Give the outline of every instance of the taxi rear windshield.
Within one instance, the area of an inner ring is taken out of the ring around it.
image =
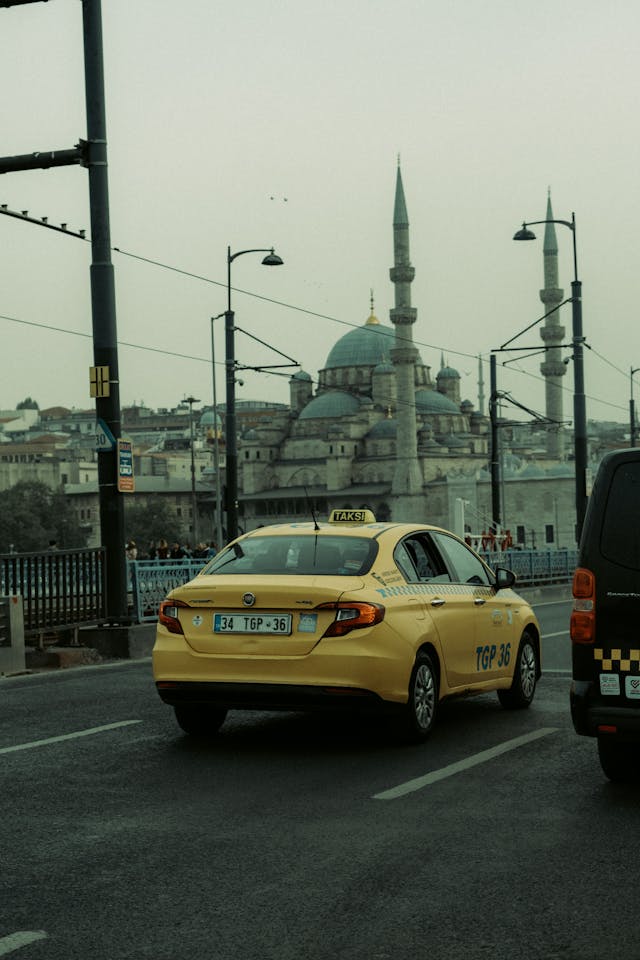
[[[369,538],[328,535],[257,536],[242,540],[226,548],[212,559],[201,573],[209,575],[240,574],[358,576],[368,572],[377,553],[378,547],[377,542]]]

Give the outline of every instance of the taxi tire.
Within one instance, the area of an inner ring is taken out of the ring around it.
[[[193,736],[207,736],[216,734],[226,719],[227,710],[222,708],[195,706],[184,704],[174,705],[174,712],[177,723],[184,732]]]
[[[640,779],[640,745],[635,742],[620,741],[615,735],[607,734],[598,736],[598,752],[601,768],[607,778],[613,782],[628,783],[637,783]]]
[[[525,632],[522,636],[518,650],[516,664],[511,687],[507,689],[499,689],[497,693],[500,704],[506,709],[524,709],[529,707],[534,698],[539,672],[539,659],[537,646],[533,638],[529,633]]]
[[[409,684],[408,701],[403,710],[402,732],[404,741],[411,743],[420,743],[426,740],[434,726],[438,705],[438,675],[433,663],[432,657],[425,651],[420,651],[416,657]]]

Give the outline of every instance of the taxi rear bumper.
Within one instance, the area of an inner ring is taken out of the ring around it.
[[[385,702],[374,692],[358,688],[289,684],[240,683],[185,681],[160,681],[156,684],[159,695],[164,702],[173,706],[187,704],[219,707],[229,709],[268,710],[328,710],[345,709],[380,710]]]

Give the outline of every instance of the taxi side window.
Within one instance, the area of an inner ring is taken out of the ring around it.
[[[450,577],[442,560],[424,535],[414,535],[406,538],[398,544],[394,552],[394,560],[407,580],[411,582],[450,581]]]
[[[452,575],[453,582],[483,585],[492,585],[492,581],[486,569],[482,563],[467,546],[449,535],[432,531],[431,536],[436,546],[445,559]]]

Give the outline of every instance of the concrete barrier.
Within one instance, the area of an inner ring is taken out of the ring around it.
[[[24,624],[23,602],[21,595],[15,595],[0,597],[0,675],[24,672],[26,668],[25,657]]]

